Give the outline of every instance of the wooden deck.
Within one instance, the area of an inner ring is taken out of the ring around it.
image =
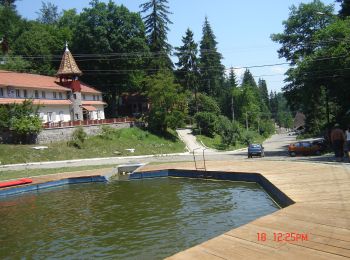
[[[289,197],[296,203],[267,216],[258,219],[194,247],[178,253],[168,258],[172,260],[183,259],[289,259],[340,259],[350,258],[350,167],[310,163],[262,161],[257,160],[248,162],[207,162],[208,170],[250,172],[256,172],[260,173]],[[286,235],[292,232],[302,234],[307,234],[308,241],[280,242],[274,241],[274,233]],[[193,164],[189,163],[146,166],[143,171],[176,168],[193,169]],[[266,233],[267,241],[258,241],[258,233]]]

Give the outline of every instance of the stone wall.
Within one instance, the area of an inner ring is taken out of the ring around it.
[[[43,129],[45,130],[41,131],[37,138],[37,143],[40,144],[44,144],[61,141],[66,141],[70,140],[72,134],[77,127],[65,127],[66,128]],[[102,125],[91,125],[89,126],[82,126],[85,132],[90,136],[97,135],[100,133]],[[130,123],[118,123],[114,124],[108,124],[108,127],[109,126],[116,129],[128,128],[130,127]]]

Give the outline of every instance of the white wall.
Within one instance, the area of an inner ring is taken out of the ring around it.
[[[102,95],[100,94],[83,93],[82,93],[82,100],[89,101],[103,101],[102,99]],[[94,98],[95,95],[95,100]]]
[[[26,89],[27,91],[27,97],[24,96],[24,92],[25,88],[11,87],[1,87],[3,90],[3,94],[5,94],[1,97],[7,98],[24,98],[22,99],[29,98],[36,98],[35,95],[35,90],[37,90],[39,95],[38,98],[41,99],[67,99],[66,91],[49,90],[41,89]],[[16,95],[16,90],[20,90],[19,91],[20,96],[18,97]],[[57,93],[56,94],[56,98],[52,97],[54,96],[53,92]],[[45,97],[42,96],[42,92],[45,92]],[[59,93],[62,93],[62,98],[60,98]]]
[[[70,106],[66,105],[47,105],[39,108],[39,114],[42,119],[44,123],[48,122],[48,113],[51,112],[52,114],[52,121],[50,122],[58,122],[62,121],[66,122],[71,120],[70,110]],[[61,117],[60,112],[63,112]]]

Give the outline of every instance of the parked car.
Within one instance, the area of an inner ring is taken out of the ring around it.
[[[313,141],[302,141],[288,145],[288,151],[289,155],[293,157],[299,154],[300,155],[320,155],[326,149],[326,145],[324,140],[317,140]]]
[[[260,144],[250,144],[248,147],[248,158],[252,158],[253,156],[257,156],[264,157],[264,147]]]

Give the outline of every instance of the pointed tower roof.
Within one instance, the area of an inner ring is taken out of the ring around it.
[[[68,48],[68,44],[66,42],[66,48],[61,61],[59,69],[56,75],[59,76],[78,76],[82,75],[82,73],[80,69],[78,67],[76,63],[74,58]]]

